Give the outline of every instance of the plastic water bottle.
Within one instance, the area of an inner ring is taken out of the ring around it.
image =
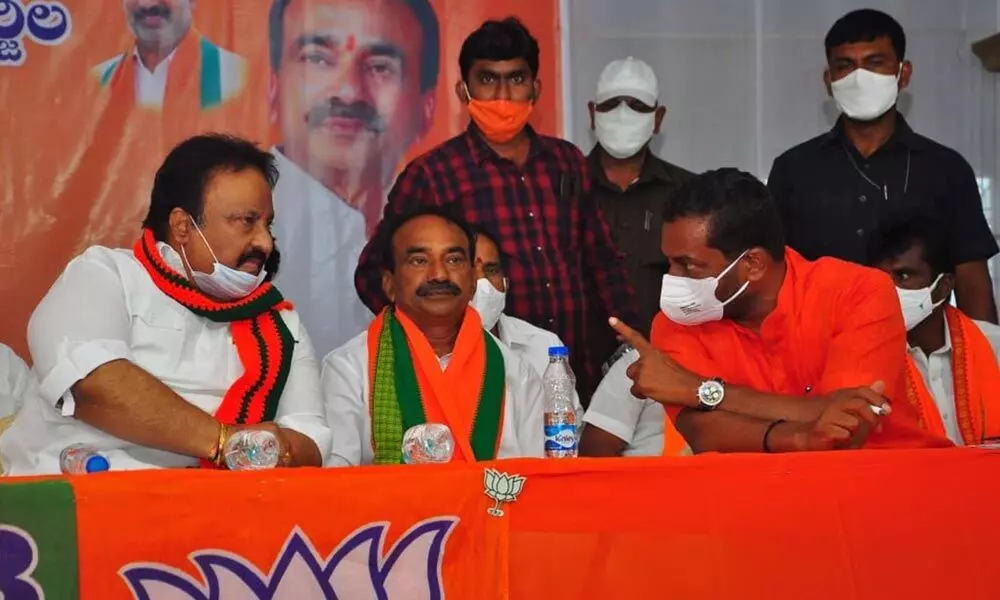
[[[544,373],[543,380],[545,391],[544,418],[545,454],[546,458],[571,458],[577,456],[577,417],[574,401],[576,379],[569,364],[569,352],[565,346],[549,347],[549,364]]]
[[[62,473],[74,475],[108,471],[110,467],[109,461],[95,448],[86,444],[73,444],[63,449],[60,455],[60,468]]]
[[[402,463],[407,464],[432,464],[447,463],[451,461],[454,451],[454,440],[449,427],[443,424],[435,423],[427,423],[410,427],[404,434],[402,445]]]
[[[275,468],[279,464],[280,454],[280,443],[277,437],[269,431],[260,429],[242,429],[231,435],[226,441],[224,448],[224,456],[226,464],[230,470],[259,470]]]

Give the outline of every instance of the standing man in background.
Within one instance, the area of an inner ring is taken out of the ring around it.
[[[538,42],[516,18],[486,22],[464,41],[459,58],[462,80],[456,83],[456,94],[468,107],[472,122],[466,131],[407,165],[389,195],[385,216],[397,215],[420,205],[457,205],[467,220],[497,233],[502,252],[518,259],[510,264],[511,287],[506,304],[509,314],[556,333],[568,344],[581,398],[587,399],[598,381],[600,364],[607,358],[593,353],[587,331],[589,297],[599,297],[607,314],[622,310],[628,323],[636,323],[633,294],[604,218],[590,191],[590,179],[584,155],[570,142],[537,134],[527,122],[542,88],[538,75],[539,55]],[[387,303],[380,286],[379,251],[369,243],[362,255],[355,280],[359,296],[376,313]]]
[[[662,278],[669,268],[661,249],[662,213],[673,192],[692,176],[690,172],[660,159],[648,149],[652,136],[660,132],[666,108],[660,104],[657,78],[652,68],[643,61],[629,57],[608,63],[600,75],[595,101],[588,102],[591,124],[598,141],[588,157],[594,195],[609,225],[613,241],[622,252],[630,283],[636,295],[638,322],[643,332],[648,333],[653,318],[659,310],[658,302]],[[600,356],[611,357],[618,343],[607,323],[608,315],[597,305],[592,308],[590,331]]]
[[[833,129],[786,152],[775,160],[767,183],[780,211],[790,245],[809,260],[829,255],[865,265],[867,241],[880,222],[899,213],[925,212],[940,224],[955,263],[955,291],[959,308],[972,319],[998,322],[988,261],[999,249],[986,221],[974,172],[957,152],[913,132],[896,107],[898,92],[908,86],[914,67],[905,59],[906,39],[901,27],[890,15],[866,8],[848,13],[834,24],[824,39],[828,64],[823,82],[843,114]]]
[[[364,0],[275,0],[270,12],[271,118],[281,126],[282,143],[273,150],[281,176],[274,193],[276,217],[274,231],[289,267],[283,270],[278,283],[298,308],[321,357],[363,331],[373,317],[356,296],[352,283],[353,273],[367,239],[381,218],[386,191],[406,151],[429,130],[434,111],[434,96],[439,70],[440,31],[437,16],[427,0],[392,0],[375,3]]]

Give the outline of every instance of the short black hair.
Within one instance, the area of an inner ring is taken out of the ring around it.
[[[780,217],[766,186],[752,175],[734,168],[724,168],[705,172],[690,179],[681,186],[666,204],[663,215],[666,224],[685,217],[708,218],[708,246],[720,250],[727,259],[734,260],[743,252],[751,248],[760,247],[766,250],[774,259],[779,260],[784,256],[785,238]]]
[[[930,266],[933,278],[944,273],[955,273],[955,264],[941,230],[940,221],[936,222],[924,214],[910,214],[893,217],[880,224],[872,234],[868,242],[867,257],[870,266],[876,266],[884,261],[896,259],[917,245],[922,247],[923,259]]]
[[[499,236],[488,228],[480,224],[470,222],[469,227],[475,237],[474,242],[478,242],[478,237],[484,237],[493,243],[497,248],[501,269],[506,272],[510,257],[506,255],[501,247]]]
[[[176,208],[181,208],[190,214],[199,224],[202,220],[205,190],[212,176],[219,172],[241,172],[247,169],[257,170],[263,175],[273,190],[279,176],[273,156],[245,139],[223,134],[203,134],[184,140],[172,149],[156,173],[154,180],[149,209],[142,226],[151,229],[157,241],[167,241],[170,213]]]
[[[457,210],[449,205],[440,206],[434,205],[424,205],[395,216],[386,217],[377,227],[374,237],[377,242],[372,246],[379,249],[379,260],[383,270],[394,272],[396,266],[393,245],[394,236],[405,224],[419,217],[430,216],[438,217],[460,228],[468,239],[468,251],[470,263],[475,261],[475,233],[467,222],[459,216]]]
[[[440,26],[436,13],[428,0],[400,0],[408,6],[420,24],[422,32],[422,43],[419,56],[420,84],[421,93],[436,88],[440,69]],[[282,61],[284,38],[284,19],[285,13],[292,0],[274,0],[269,13],[269,48],[271,67],[275,73],[279,72]]]
[[[509,17],[501,21],[491,20],[486,21],[466,38],[460,50],[459,63],[462,79],[466,82],[473,63],[478,60],[503,61],[521,58],[527,62],[533,78],[537,77],[539,68],[539,46],[537,41],[517,17]]]
[[[899,61],[905,60],[906,40],[905,34],[900,24],[891,16],[886,13],[872,9],[860,9],[848,13],[836,21],[827,34],[824,43],[828,61],[832,49],[842,45],[863,42],[871,42],[882,37],[889,38]]]

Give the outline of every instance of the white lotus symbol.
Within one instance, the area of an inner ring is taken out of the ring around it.
[[[501,503],[507,503],[516,501],[523,488],[526,478],[517,474],[511,475],[487,468],[484,472],[485,495],[494,500],[496,504],[487,510],[488,514],[495,517],[500,517],[505,514],[500,507]]]
[[[201,580],[172,565],[153,563],[131,563],[119,571],[135,600],[319,600],[364,598],[420,600],[444,600],[444,591],[441,567],[449,534],[458,522],[458,518],[450,516],[427,519],[412,526],[386,553],[384,543],[390,523],[384,522],[371,523],[351,532],[325,559],[302,530],[295,527],[266,574],[242,556],[224,550],[208,549],[195,551],[188,556],[201,574]],[[4,596],[4,587],[0,584],[0,598],[31,598],[31,596]]]

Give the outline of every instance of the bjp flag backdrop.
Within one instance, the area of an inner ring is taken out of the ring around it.
[[[155,171],[173,145],[200,132],[226,132],[247,138],[272,151],[281,177],[275,192],[275,236],[283,259],[275,284],[298,306],[320,356],[362,330],[371,317],[354,294],[352,275],[361,250],[378,220],[393,179],[406,161],[464,130],[469,120],[461,98],[459,53],[463,40],[486,19],[517,16],[538,40],[544,93],[537,98],[532,123],[539,132],[558,135],[561,107],[558,0],[246,0],[7,0],[0,2],[0,248],[0,296],[4,303],[0,339],[28,359],[25,332],[30,313],[69,260],[91,245],[131,247],[147,210]]]

